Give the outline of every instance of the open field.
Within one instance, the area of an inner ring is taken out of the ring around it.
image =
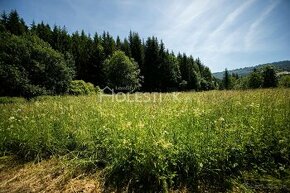
[[[0,152],[3,158],[8,159],[12,156],[17,156],[18,161],[34,161],[46,164],[54,160],[58,160],[63,163],[60,168],[70,169],[69,179],[81,174],[89,176],[98,176],[98,182],[91,182],[95,177],[88,178],[89,183],[99,183],[94,185],[98,191],[108,189],[120,191],[151,191],[155,192],[180,190],[185,191],[224,191],[243,192],[247,191],[268,192],[287,192],[290,188],[290,89],[268,89],[266,90],[232,91],[214,91],[195,93],[148,94],[130,95],[127,99],[97,96],[84,96],[40,97],[28,102],[18,99],[1,99],[0,110]],[[8,177],[6,165],[1,162],[0,173],[0,179],[10,180],[17,172]],[[11,192],[13,184],[2,181],[0,185],[1,192]]]

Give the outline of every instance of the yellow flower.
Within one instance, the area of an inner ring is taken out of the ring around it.
[[[144,128],[145,125],[141,122],[139,122],[138,127],[140,128]]]

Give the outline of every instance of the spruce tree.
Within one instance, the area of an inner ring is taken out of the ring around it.
[[[141,39],[140,38],[138,34],[139,33],[131,32],[130,30],[129,37],[129,43],[131,56],[138,64],[141,70],[141,74],[143,74],[144,66],[143,68],[144,60],[144,52]]]
[[[223,81],[224,88],[227,90],[231,88],[231,82],[229,73],[226,67],[225,71]]]
[[[11,11],[7,19],[7,21],[5,25],[5,28],[11,33],[17,35],[21,35],[27,31],[28,29],[28,28],[25,24],[24,20],[20,18],[16,10],[12,10],[14,11]]]
[[[277,87],[277,82],[278,84],[277,77],[275,70],[272,67],[268,66],[263,70],[263,86],[264,88]]]
[[[128,40],[125,38],[121,46],[121,50],[129,57],[131,58],[132,56],[130,46]]]

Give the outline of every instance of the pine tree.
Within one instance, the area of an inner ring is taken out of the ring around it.
[[[159,46],[157,38],[153,37],[151,38],[149,37],[146,42],[145,49],[144,71],[144,90],[149,91],[157,91],[159,90],[158,86],[160,82],[160,80],[158,76],[159,74],[160,64],[158,63],[159,59]]]
[[[125,38],[121,46],[121,50],[129,57],[131,58],[132,56],[129,43],[127,39]]]
[[[53,41],[53,33],[49,25],[47,23],[46,26],[43,22],[39,23],[41,24],[35,25],[34,20],[31,26],[31,32],[39,37],[43,40],[47,42],[55,49],[55,48],[54,44],[55,45]]]
[[[5,11],[1,14],[0,21],[0,32],[2,32],[7,31],[6,27],[7,21],[7,17],[8,19],[6,12]]]
[[[181,80],[181,77],[178,62],[176,57],[171,53],[170,55],[167,50],[162,58],[162,59],[160,67],[161,88],[159,88],[163,91],[169,91],[178,90],[178,87]]]
[[[277,76],[275,71],[271,66],[267,66],[263,71],[263,86],[264,88],[277,87],[278,82],[277,80]]]
[[[223,81],[224,88],[228,90],[229,89],[231,88],[231,81],[229,73],[226,67],[225,71]]]
[[[28,29],[28,28],[25,24],[24,20],[20,18],[16,10],[12,10],[14,11],[11,11],[7,19],[7,21],[5,25],[5,28],[11,33],[17,35],[21,35],[27,31]]]
[[[121,50],[122,44],[119,36],[117,36],[116,41],[116,50]]]
[[[103,45],[104,53],[106,58],[112,55],[116,49],[116,47],[114,39],[109,33],[110,32],[103,32],[102,39],[102,47]]]
[[[54,26],[52,29],[48,24],[41,23],[37,24],[33,22],[29,31],[50,44],[52,48],[60,52],[65,56],[74,60],[76,71],[76,79],[81,79],[87,82],[91,82],[97,85],[105,85],[103,68],[104,60],[112,56],[116,50],[122,50],[129,58],[133,58],[137,63],[144,81],[143,88],[146,91],[166,91],[172,88],[177,89],[181,84],[183,89],[194,89],[196,90],[203,89],[207,90],[213,88],[213,78],[209,69],[202,64],[198,57],[195,61],[192,56],[182,55],[179,53],[176,57],[172,51],[170,54],[161,40],[160,43],[156,37],[149,37],[144,44],[138,33],[130,31],[128,38],[121,41],[119,36],[115,39],[107,32],[103,32],[102,37],[96,33],[93,38],[88,35],[82,30],[80,34],[76,32],[71,35],[69,35],[65,27]],[[16,35],[21,35],[29,30],[16,11],[12,11],[8,16],[5,12],[1,15],[0,26],[0,31],[3,32],[7,31]]]
[[[139,33],[131,32],[130,30],[129,37],[129,43],[131,56],[138,64],[140,68],[141,72],[141,74],[143,74],[144,68],[143,66],[144,62],[144,52],[141,39],[140,38],[138,34]]]

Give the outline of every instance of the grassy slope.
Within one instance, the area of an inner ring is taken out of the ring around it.
[[[172,189],[179,189],[185,187],[190,190],[196,190],[211,189],[215,191],[221,191],[235,187],[239,184],[247,184],[254,189],[246,180],[254,175],[263,176],[270,176],[278,182],[273,187],[279,191],[284,188],[289,188],[290,112],[290,89],[277,89],[273,90],[239,91],[216,91],[197,93],[182,93],[178,95],[178,100],[174,100],[173,94],[138,95],[138,99],[152,100],[148,102],[112,102],[111,98],[107,97],[100,102],[98,96],[70,97],[43,97],[33,102],[20,102],[13,104],[2,104],[0,110],[0,153],[16,155],[23,160],[37,160],[46,159],[53,155],[69,161],[73,168],[89,173],[100,170],[104,179],[104,186],[130,190],[151,190],[155,191]],[[131,100],[136,96],[130,95]]]

